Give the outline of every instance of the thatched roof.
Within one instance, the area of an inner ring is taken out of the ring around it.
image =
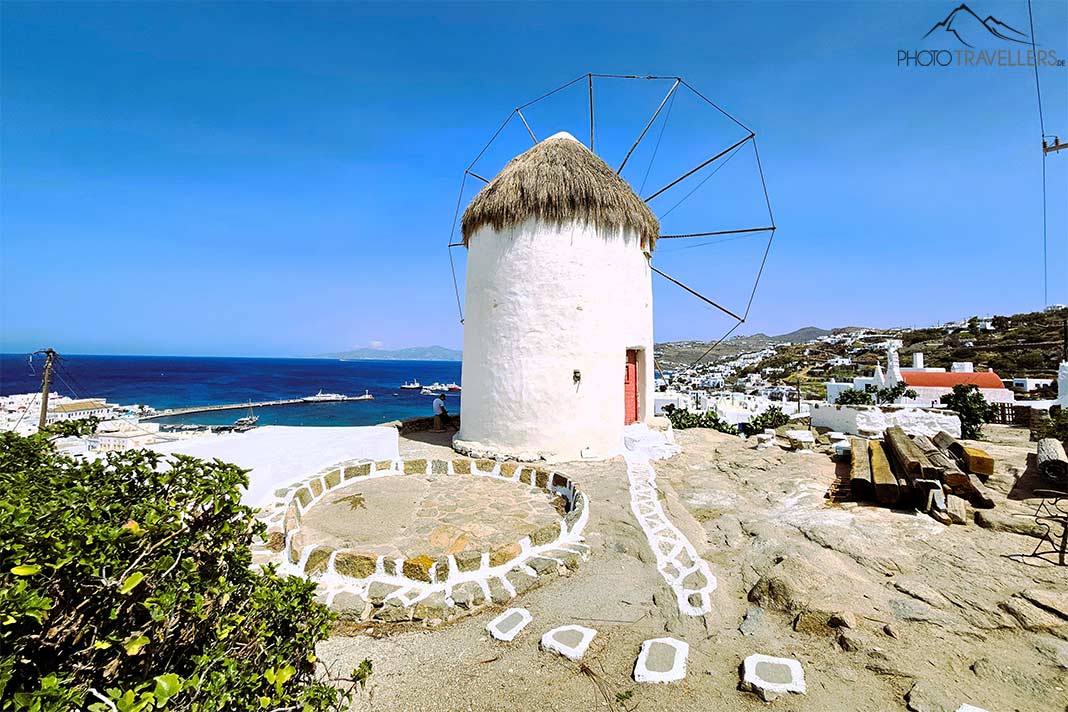
[[[659,232],[659,224],[655,216],[627,183],[595,154],[567,133],[560,133],[540,142],[524,153],[511,160],[500,173],[483,188],[464,212],[462,223],[463,244],[467,245],[470,238],[479,228],[488,225],[498,231],[533,218],[556,224],[575,221],[610,229],[627,228],[639,235],[646,249],[652,251]]]

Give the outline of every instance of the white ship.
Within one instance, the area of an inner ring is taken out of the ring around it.
[[[406,382],[400,386],[401,389],[412,390],[418,390],[422,388],[422,386],[417,379],[410,382]]]
[[[334,393],[324,393],[321,389],[316,395],[301,398],[302,401],[307,402],[321,402],[342,401],[351,399],[351,397],[346,395]]]

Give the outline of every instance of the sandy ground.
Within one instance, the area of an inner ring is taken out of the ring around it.
[[[677,432],[682,454],[653,463],[667,514],[706,558],[719,582],[710,616],[695,619],[679,615],[673,594],[656,571],[645,537],[632,516],[623,459],[559,466],[590,495],[591,517],[585,532],[593,553],[570,577],[556,578],[512,601],[532,612],[534,620],[511,644],[491,640],[483,628],[503,607],[492,608],[442,629],[389,634],[384,628],[356,637],[335,636],[320,645],[319,657],[337,672],[350,670],[364,658],[373,660],[374,676],[353,709],[388,710],[755,710],[770,706],[799,712],[835,710],[955,710],[964,702],[992,711],[1068,710],[1068,568],[1029,565],[1008,556],[1032,551],[1037,540],[1029,536],[970,525],[946,527],[920,515],[852,504],[832,505],[823,496],[836,470],[827,455],[751,449],[740,439],[709,431]],[[997,459],[997,472],[989,483],[1005,521],[1028,521],[1015,515],[1033,511],[1026,433],[990,425],[984,445]],[[767,703],[737,689],[741,660],[755,652],[796,658],[803,664],[809,691]],[[668,633],[690,643],[688,674],[683,682],[641,686],[630,678],[641,641]],[[581,665],[539,650],[538,639],[548,628],[571,622],[599,630]],[[450,456],[441,435],[419,434],[400,440],[402,457]],[[825,625],[833,613],[847,621],[847,629]]]

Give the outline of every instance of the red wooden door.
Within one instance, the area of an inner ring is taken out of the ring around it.
[[[625,380],[624,385],[625,419],[625,424],[630,424],[638,421],[638,377],[637,370],[638,354],[636,350],[627,350],[626,355]]]

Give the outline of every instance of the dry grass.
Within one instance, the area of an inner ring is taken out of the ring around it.
[[[469,238],[482,227],[487,225],[499,230],[519,224],[532,217],[556,225],[576,221],[608,229],[628,229],[640,236],[644,248],[651,252],[659,233],[659,224],[655,216],[629,185],[597,156],[576,140],[568,138],[551,138],[543,141],[510,161],[504,169],[482,189],[465,211],[462,222],[463,243],[467,246]]]

